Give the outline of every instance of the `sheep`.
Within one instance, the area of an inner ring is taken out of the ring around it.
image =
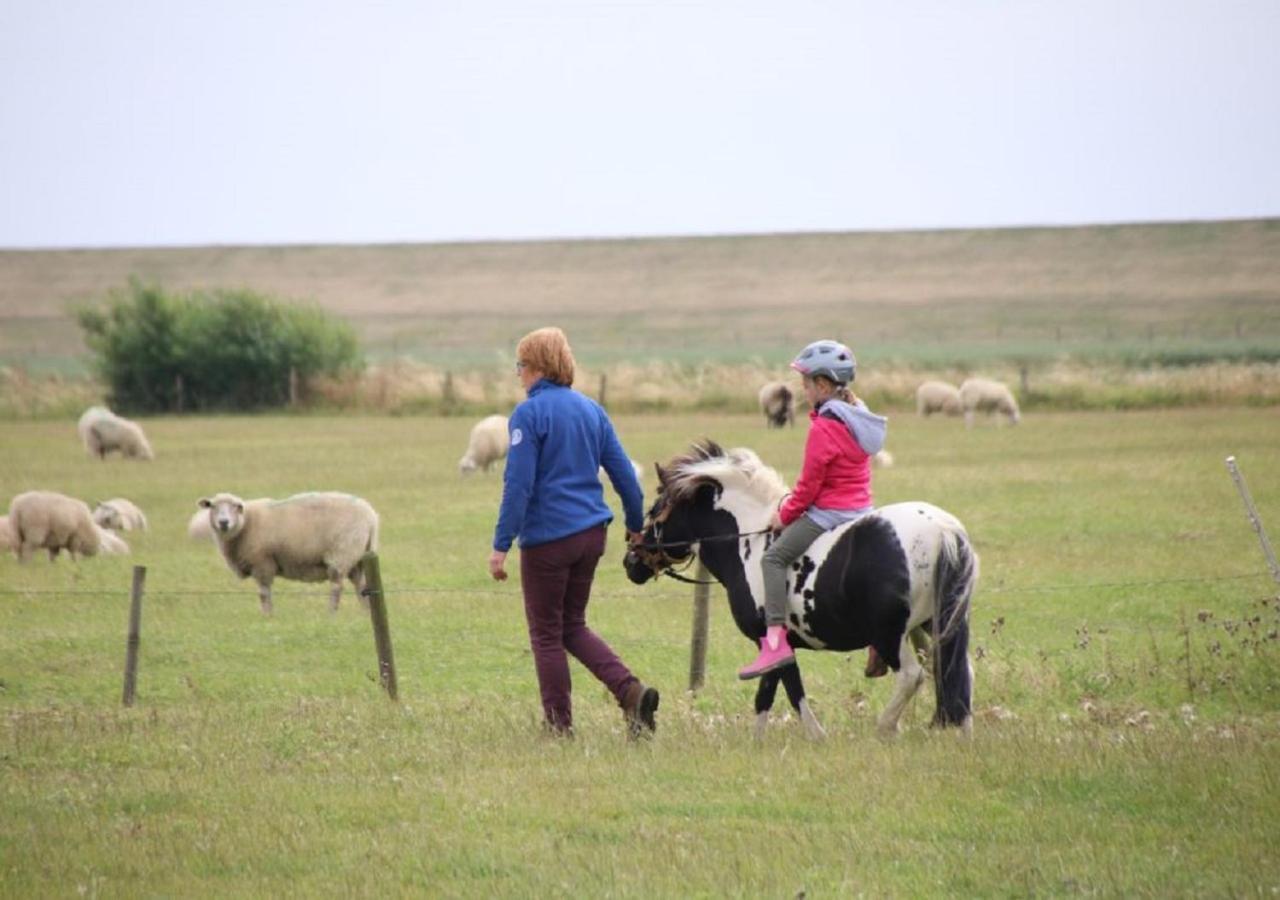
[[[101,552],[108,554],[128,554],[128,545],[119,537],[95,524],[88,505],[79,500],[59,493],[46,491],[29,491],[14,497],[9,508],[10,543],[19,560],[24,563],[36,549],[46,549],[52,562],[64,548],[75,561],[81,555],[88,557]]]
[[[261,609],[265,615],[272,615],[271,585],[276,576],[305,582],[330,581],[330,611],[337,612],[344,577],[351,580],[359,595],[364,586],[360,561],[365,552],[377,549],[379,519],[372,505],[357,497],[339,493],[304,493],[281,500],[246,501],[227,492],[198,500],[199,507],[207,512],[208,522],[229,569],[242,578],[253,577],[258,585]]]
[[[107,501],[100,501],[93,510],[93,520],[101,527],[114,531],[147,530],[148,524],[145,515],[135,504],[124,498],[114,498]]]
[[[893,466],[895,461],[891,452],[886,449],[881,449],[872,456],[872,461],[877,465],[884,468],[888,468]]]
[[[78,423],[79,434],[88,454],[104,459],[109,452],[118,450],[127,459],[154,460],[154,453],[141,428],[137,423],[118,416],[105,407],[95,406],[87,410],[81,417]]]
[[[1012,424],[1017,424],[1020,419],[1018,404],[1007,386],[1001,382],[980,378],[969,378],[962,383],[959,390],[967,428],[973,425],[975,411],[987,411],[1006,414]]]
[[[492,415],[483,419],[471,428],[468,449],[459,462],[459,472],[465,475],[480,469],[488,473],[494,462],[505,457],[509,448],[508,418],[501,415]]]
[[[933,413],[942,413],[949,416],[960,416],[963,411],[960,393],[956,387],[946,382],[932,380],[923,382],[917,389],[916,393],[917,415],[927,417]]]
[[[7,550],[14,550],[16,553],[16,546],[13,537],[12,529],[10,528],[8,515],[0,516],[0,552]]]
[[[792,391],[785,383],[774,381],[766,384],[761,388],[758,395],[760,407],[766,419],[766,427],[775,427],[780,428],[786,425],[794,424],[794,396]]]

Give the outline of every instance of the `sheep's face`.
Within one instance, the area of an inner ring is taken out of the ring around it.
[[[118,530],[123,530],[123,521],[119,510],[107,504],[99,503],[94,510],[93,517],[94,523],[105,529]]]
[[[478,467],[476,463],[472,457],[468,455],[461,458],[459,462],[459,472],[463,475],[467,475],[477,471]]]
[[[244,527],[244,503],[238,496],[227,494],[219,494],[211,498],[202,498],[199,502],[200,507],[208,510],[210,523],[215,535],[221,538],[229,538],[235,536]]]

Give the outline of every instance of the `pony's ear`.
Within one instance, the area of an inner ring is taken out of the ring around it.
[[[659,485],[665,485],[667,481],[667,474],[661,464],[655,461],[654,465]]]

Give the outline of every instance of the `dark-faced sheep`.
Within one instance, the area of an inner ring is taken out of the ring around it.
[[[467,451],[459,461],[459,471],[465,475],[474,472],[478,469],[488,472],[496,461],[504,458],[508,452],[509,438],[507,416],[491,415],[478,422],[471,430]]]
[[[78,431],[87,452],[103,460],[108,453],[118,451],[127,459],[154,460],[154,454],[140,426],[135,422],[118,416],[104,407],[96,406],[85,411],[78,423]]]
[[[760,408],[766,419],[766,426],[780,428],[794,423],[794,395],[791,389],[784,383],[775,381],[765,384],[760,390],[758,396]]]
[[[88,505],[79,500],[59,493],[46,491],[29,491],[14,497],[9,508],[10,543],[20,561],[24,562],[37,550],[45,548],[52,562],[63,549],[75,560],[80,556],[93,556],[100,552],[108,554],[128,554],[128,545],[117,536],[95,524]]]
[[[272,614],[271,584],[276,576],[306,582],[330,581],[330,611],[337,611],[344,579],[350,579],[359,594],[363,589],[362,555],[377,548],[379,518],[370,504],[360,498],[340,493],[306,493],[280,500],[246,502],[234,494],[222,493],[199,500],[199,506],[207,511],[210,527],[229,568],[243,579],[252,576],[258,585],[262,613]]]
[[[927,417],[935,412],[950,416],[959,416],[964,412],[959,390],[955,386],[943,381],[930,380],[922,383],[916,390],[917,414]]]
[[[962,383],[959,390],[967,427],[972,427],[976,411],[987,412],[1006,415],[1012,424],[1020,422],[1020,413],[1018,405],[1009,388],[1001,382],[983,378],[970,378]]]
[[[99,526],[113,531],[146,530],[148,526],[146,518],[141,509],[125,498],[114,498],[107,501],[100,501],[93,510],[93,519]]]

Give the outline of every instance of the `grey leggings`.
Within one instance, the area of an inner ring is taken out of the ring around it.
[[[767,626],[786,624],[788,604],[786,580],[788,569],[816,539],[826,531],[807,515],[803,515],[785,528],[779,537],[774,540],[762,558],[762,565],[765,595],[765,617]]]

